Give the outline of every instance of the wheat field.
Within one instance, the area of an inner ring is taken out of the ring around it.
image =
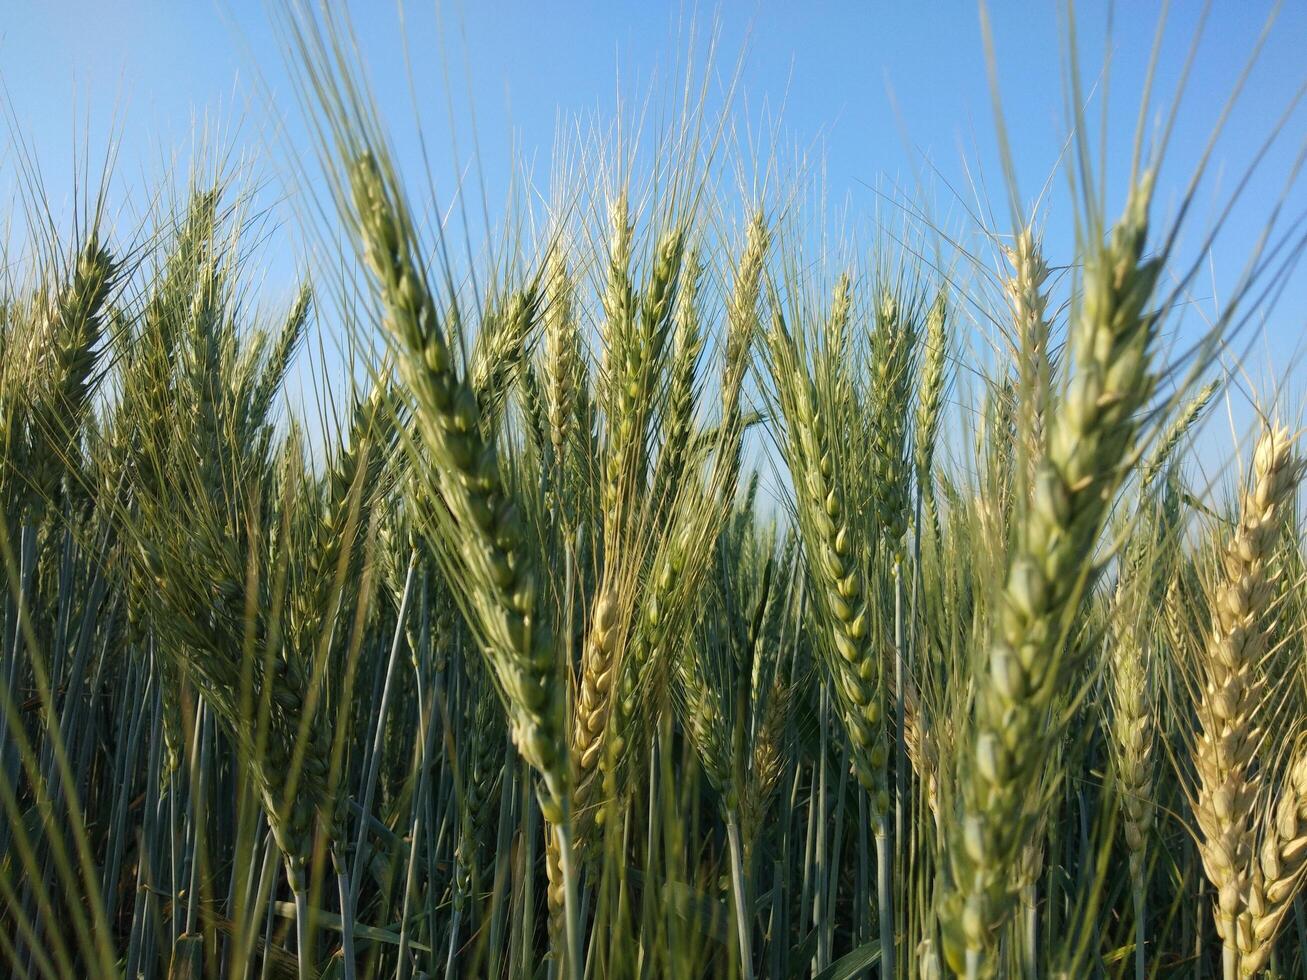
[[[1297,504],[1307,459],[1289,394],[1274,386],[1252,396],[1254,425],[1220,461],[1193,435],[1246,390],[1236,356],[1299,270],[1304,216],[1227,191],[1228,206],[1265,223],[1236,287],[1196,329],[1188,306],[1204,264],[1180,247],[1207,158],[1178,202],[1155,200],[1169,110],[1165,95],[1140,93],[1165,122],[1139,128],[1130,173],[1106,186],[1093,119],[1077,113],[1061,169],[1075,205],[1072,240],[1049,240],[1040,213],[1013,199],[980,250],[961,247],[904,202],[898,232],[842,247],[814,246],[811,180],[768,163],[746,180],[720,120],[693,104],[637,151],[599,136],[579,140],[572,168],[473,249],[435,220],[419,179],[401,174],[342,22],[291,3],[281,21],[326,182],[317,211],[338,235],[284,309],[259,300],[249,190],[220,167],[201,167],[130,229],[87,194],[68,229],[33,219],[28,242],[6,244],[0,301],[0,964],[15,978],[773,978],[1307,978],[1307,544]],[[334,412],[306,410],[294,378],[316,328],[329,319],[351,351]],[[1292,126],[1271,121],[1264,135],[1302,153]],[[1080,105],[1081,66],[1065,82]]]

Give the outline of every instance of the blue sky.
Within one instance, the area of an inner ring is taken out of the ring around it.
[[[782,145],[804,147],[823,159],[827,194],[861,227],[886,209],[878,191],[916,188],[941,226],[964,237],[978,232],[971,214],[979,185],[1001,232],[1009,230],[977,6],[967,0],[724,3],[719,6],[644,2],[408,2],[403,25],[391,0],[351,5],[375,93],[410,179],[420,167],[414,118],[435,152],[430,163],[437,188],[449,188],[473,159],[491,201],[506,195],[515,148],[544,181],[558,118],[616,111],[619,89],[628,102],[679,84],[690,37],[701,56],[711,35],[718,36],[717,73],[727,77],[742,58],[734,112],[740,121],[779,120]],[[79,147],[100,148],[112,132],[120,139],[112,194],[126,221],[145,207],[147,190],[187,161],[202,125],[218,135],[213,141],[253,160],[253,171],[275,188],[288,165],[285,144],[308,145],[278,40],[263,0],[45,0],[10,4],[0,28],[0,71],[9,101],[10,126],[38,161],[55,207],[68,203],[72,162]],[[1065,179],[1054,172],[1068,129],[1062,70],[1063,4],[993,0],[990,5],[1003,105],[1024,207],[1054,173],[1046,224],[1050,262],[1069,258],[1072,226]],[[1264,1],[1216,0],[1181,109],[1159,196],[1159,215],[1171,211],[1271,7]],[[1186,240],[1195,243],[1277,116],[1307,78],[1301,48],[1307,36],[1307,4],[1291,3],[1283,10],[1215,157]],[[1111,48],[1105,48],[1106,5],[1081,3],[1082,55],[1091,84],[1110,49],[1109,186],[1121,187],[1160,3],[1117,3]],[[1224,230],[1194,297],[1210,307],[1235,279],[1303,143],[1307,114],[1300,110]],[[1307,314],[1306,268],[1252,340],[1246,371],[1263,388],[1275,372],[1307,376],[1296,364]],[[1197,3],[1174,3],[1159,73],[1160,104],[1165,106],[1196,24]],[[274,233],[261,253],[268,302],[291,296],[299,259],[294,235]],[[0,194],[14,187],[17,157],[0,146]],[[268,191],[274,221],[292,227],[295,211]],[[1290,199],[1293,215],[1307,209],[1307,194],[1300,185]],[[416,111],[405,66],[405,39],[418,101]],[[1097,122],[1103,92],[1097,89],[1089,113]],[[287,139],[274,136],[279,118]]]

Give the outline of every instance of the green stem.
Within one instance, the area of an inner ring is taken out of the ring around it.
[[[343,980],[354,980],[357,968],[354,944],[354,915],[353,892],[350,872],[343,855],[338,847],[333,847],[331,854],[337,877],[338,890],[340,903],[343,966],[342,975]]]
[[[445,974],[446,980],[458,976],[455,972],[455,962],[457,950],[457,940],[460,926],[462,909],[457,907],[453,910],[447,949],[445,968]]]
[[[820,750],[816,792],[813,803],[816,812],[811,818],[816,829],[816,841],[813,870],[814,886],[812,896],[812,924],[817,933],[814,973],[824,970],[828,966],[830,953],[826,945],[826,917],[824,903],[827,892],[827,840],[826,817],[827,771],[827,740],[828,694],[824,689],[821,698],[821,724]]]
[[[299,980],[309,980],[316,976],[313,961],[313,939],[311,929],[308,893],[303,868],[297,859],[291,858],[288,862],[288,876],[293,895],[296,914],[297,963]]]
[[[566,975],[572,980],[582,980],[582,966],[579,891],[574,856],[570,814],[565,814],[557,829],[560,867],[564,885],[564,903],[566,934]]]
[[[524,823],[521,870],[522,916],[514,922],[513,934],[516,938],[516,955],[510,956],[510,961],[516,968],[515,976],[531,976],[534,959],[534,938],[536,919],[534,875],[537,861],[536,844],[540,833],[537,820],[538,809],[536,804],[532,770],[526,761],[522,759],[520,782],[523,794],[521,803]],[[555,965],[551,959],[548,967],[548,976],[555,976]]]
[[[1025,933],[1023,939],[1023,952],[1025,976],[1031,980],[1038,977],[1038,876],[1023,888],[1023,900]]]
[[[904,831],[907,757],[905,735],[906,720],[905,691],[905,680],[904,617],[901,563],[896,560],[893,565],[895,672],[895,742],[894,831],[896,839],[904,840]]]
[[[1146,903],[1145,885],[1142,868],[1133,875],[1133,894],[1135,921],[1135,980],[1145,980],[1146,974]]]
[[[888,821],[883,817],[877,820],[875,831],[875,840],[877,855],[877,898],[881,960],[880,980],[892,980],[895,976],[895,959],[893,914],[892,850],[890,846]]]
[[[896,840],[903,840],[907,761],[905,731],[904,614],[901,561],[895,560],[893,567],[896,727],[896,742],[894,807],[895,817],[894,831]],[[878,905],[880,924],[881,954],[881,980],[893,980],[895,973],[895,953],[893,941],[893,852],[887,841],[880,838],[888,833],[887,828],[877,838],[878,884]]]
[[[732,888],[735,906],[742,980],[754,980],[751,934],[743,864],[743,857],[737,813],[733,808],[726,813],[726,825],[730,855]]]

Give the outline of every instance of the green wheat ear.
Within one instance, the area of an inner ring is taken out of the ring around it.
[[[1046,457],[1037,471],[1029,505],[1019,519],[1016,549],[1000,594],[989,649],[979,665],[970,740],[958,762],[959,814],[951,830],[948,850],[950,882],[941,906],[946,955],[954,971],[975,971],[993,945],[996,928],[1010,916],[1017,898],[1013,885],[1020,847],[1041,815],[1026,789],[1038,784],[1057,734],[1052,701],[1079,669],[1075,649],[1062,641],[1067,615],[1083,591],[1107,509],[1136,450],[1140,409],[1147,403],[1156,382],[1149,368],[1157,318],[1149,309],[1160,268],[1159,259],[1144,257],[1152,179],[1149,175],[1133,190],[1124,215],[1103,245],[1091,246],[1084,260],[1083,295],[1068,338],[1070,373],[1056,414],[1049,424]]]
[[[436,470],[431,476],[455,523],[440,530],[449,536],[440,543],[463,565],[467,604],[486,640],[485,652],[508,702],[517,748],[543,778],[541,804],[551,822],[564,820],[570,776],[552,641],[536,614],[536,590],[533,572],[521,551],[526,539],[520,512],[502,485],[495,448],[482,434],[479,409],[472,385],[460,378],[419,263],[415,259],[409,222],[375,157],[365,153],[355,161],[351,174],[354,202],[369,268],[382,294],[386,327],[403,354],[397,369],[416,397],[418,429]]]

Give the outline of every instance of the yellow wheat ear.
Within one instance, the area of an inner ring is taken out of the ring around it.
[[[1198,782],[1194,808],[1204,869],[1216,890],[1215,918],[1228,978],[1237,966],[1241,976],[1253,975],[1265,962],[1284,901],[1293,895],[1306,844],[1298,825],[1299,799],[1295,798],[1301,763],[1294,766],[1279,809],[1262,849],[1265,860],[1258,861],[1256,823],[1266,775],[1257,751],[1261,745],[1266,681],[1260,670],[1275,628],[1272,560],[1278,535],[1302,474],[1302,463],[1294,451],[1294,439],[1284,427],[1271,426],[1261,434],[1254,453],[1251,485],[1242,492],[1238,522],[1224,548],[1218,576],[1207,588],[1211,622],[1203,650],[1194,758]]]

